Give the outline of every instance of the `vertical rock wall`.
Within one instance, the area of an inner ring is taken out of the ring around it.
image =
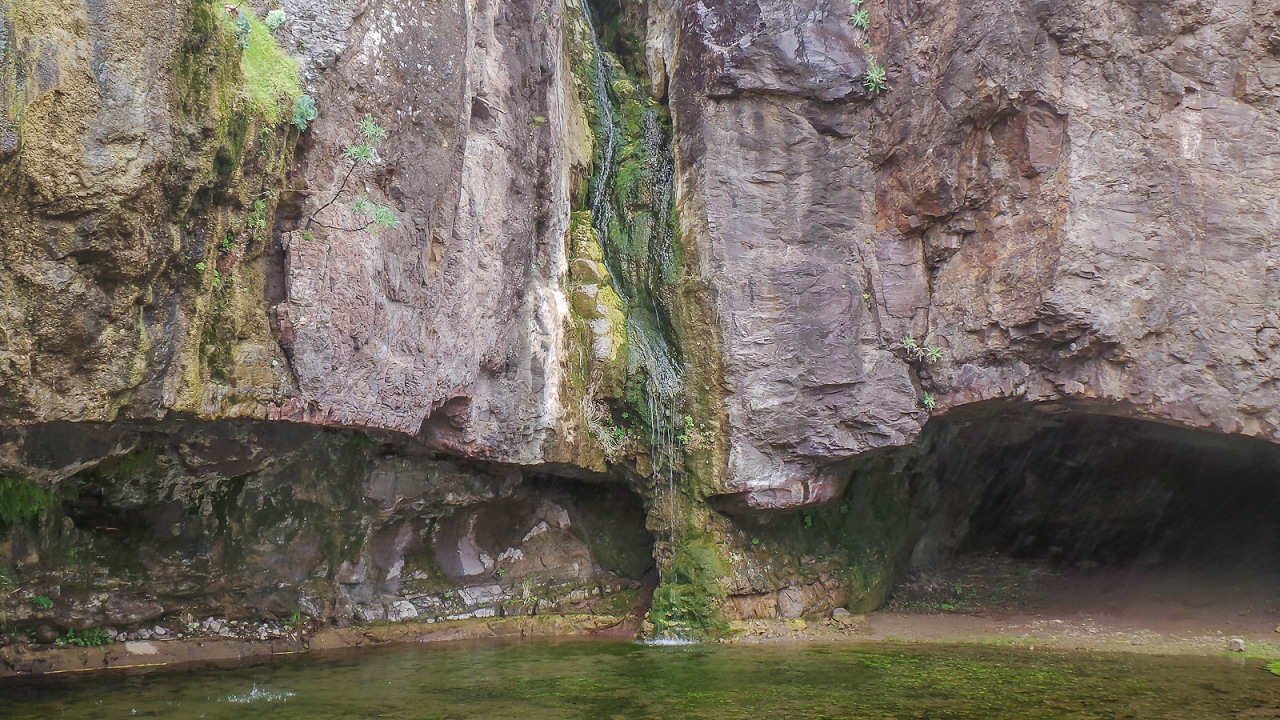
[[[13,1],[0,6],[4,30],[0,59],[2,141],[0,155],[0,409],[5,423],[152,417],[171,411],[222,416],[265,414],[267,405],[284,401],[291,384],[267,324],[260,258],[271,236],[245,224],[258,199],[269,214],[296,137],[281,128],[276,133],[248,108],[240,92],[239,50],[224,10],[207,1],[155,5]],[[228,333],[221,343],[210,342],[212,324]]]
[[[567,308],[560,284],[565,274],[571,171],[584,167],[591,146],[571,84],[561,34],[562,8],[556,3],[432,3],[427,6],[388,2],[363,9],[348,32],[348,46],[316,85],[323,106],[294,171],[294,187],[306,193],[298,211],[307,219],[332,198],[350,164],[341,151],[355,140],[356,121],[367,113],[388,129],[383,161],[356,189],[396,210],[401,224],[378,235],[314,228],[308,240],[298,232],[285,232],[285,299],[275,308],[301,393],[278,417],[419,433],[436,446],[472,456],[526,463],[552,459],[561,409],[559,397]],[[346,196],[316,218],[333,226],[351,225]]]
[[[1270,161],[1277,118],[1268,80],[1275,13],[1253,3],[868,2],[869,31],[853,28],[844,3],[763,2],[742,4],[686,3],[680,10],[679,59],[671,87],[691,225],[700,233],[724,337],[732,450],[726,490],[755,508],[793,506],[827,498],[837,487],[822,470],[873,448],[909,443],[925,418],[925,396],[941,410],[996,396],[1083,402],[1113,412],[1274,438],[1274,253],[1267,238],[1278,174]],[[888,68],[889,89],[873,97],[859,81],[870,61]],[[932,362],[904,347],[907,338],[942,350]]]

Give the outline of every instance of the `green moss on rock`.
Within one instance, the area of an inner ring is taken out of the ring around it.
[[[29,481],[17,478],[0,476],[0,538],[9,527],[33,518],[46,508],[56,503],[56,497]]]
[[[721,581],[725,568],[717,548],[705,536],[685,540],[675,548],[666,570],[663,582],[656,591],[648,619],[659,634],[669,633],[681,637],[707,638],[720,636],[727,632],[728,626],[720,616],[720,607],[726,597],[726,591]]]

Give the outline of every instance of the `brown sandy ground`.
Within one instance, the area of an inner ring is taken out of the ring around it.
[[[736,623],[739,643],[783,639],[987,643],[1063,649],[1107,650],[1161,654],[1213,655],[1227,653],[1231,638],[1243,639],[1247,656],[1280,657],[1280,578],[1273,574],[1154,568],[1054,568],[1050,565],[995,558],[966,558],[940,570],[920,572],[898,585],[888,606],[873,613],[812,621],[752,621]]]

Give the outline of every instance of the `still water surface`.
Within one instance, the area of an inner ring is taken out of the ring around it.
[[[646,647],[627,642],[573,642],[401,647],[336,655],[301,657],[265,665],[157,673],[126,671],[68,679],[0,683],[0,717],[6,720],[164,718],[319,720],[342,718],[454,719],[677,718],[877,718],[986,719],[999,718],[1280,718],[1280,678],[1265,671],[1261,660],[1230,658],[1178,658],[961,646],[903,645],[833,645]]]

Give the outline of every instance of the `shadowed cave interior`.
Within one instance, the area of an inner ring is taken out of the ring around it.
[[[989,403],[954,411],[934,421],[911,452],[916,453],[906,464],[912,508],[919,530],[893,596],[896,603],[913,598],[921,587],[963,587],[963,577],[978,578],[969,582],[1012,585],[983,575],[1007,573],[1010,564],[1054,576],[1031,601],[1032,605],[1069,604],[1086,609],[1103,607],[1102,596],[1120,590],[1163,601],[1192,596],[1247,606],[1280,586],[1280,448],[1263,440],[1060,407]],[[1030,598],[1025,587],[1005,599],[994,593],[993,602]],[[1005,564],[993,571],[992,558]]]

